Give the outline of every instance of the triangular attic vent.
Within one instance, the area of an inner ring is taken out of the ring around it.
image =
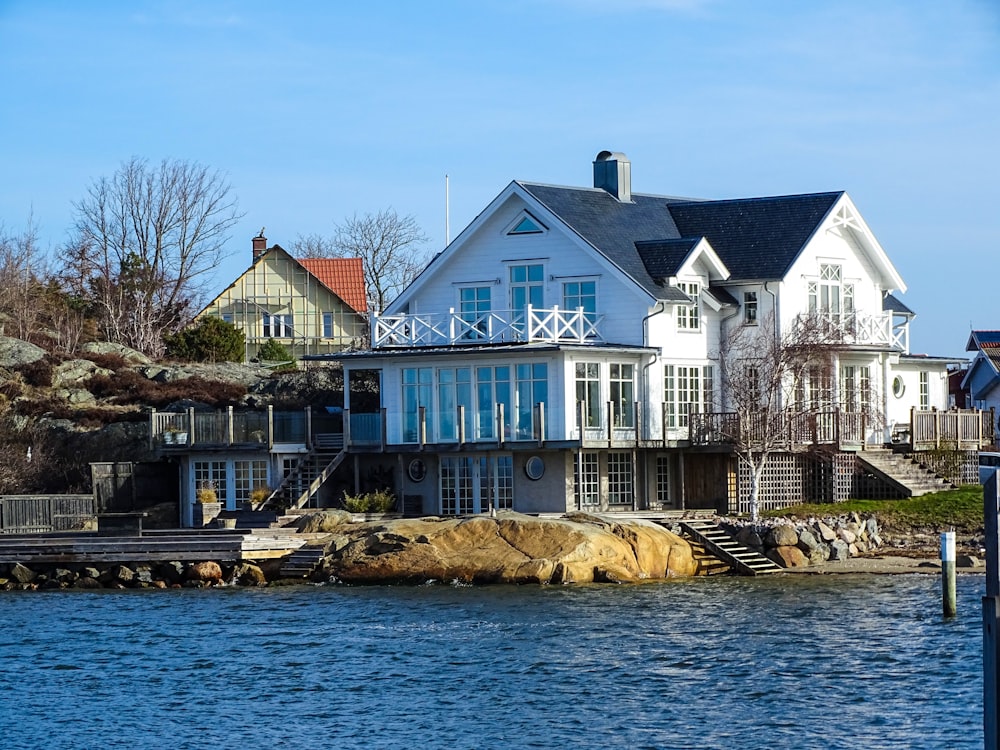
[[[531,234],[543,233],[546,229],[529,214],[525,213],[508,232],[508,235]]]

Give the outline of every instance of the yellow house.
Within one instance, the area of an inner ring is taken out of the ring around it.
[[[198,314],[196,320],[209,316],[216,316],[234,325],[246,334],[246,361],[256,358],[260,347],[270,338],[284,346],[296,359],[309,355],[338,352],[363,342],[368,331],[366,292],[361,258],[336,258],[296,259],[277,244],[267,248],[267,239],[261,234],[253,238],[253,264]]]

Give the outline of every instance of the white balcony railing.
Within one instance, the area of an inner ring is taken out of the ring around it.
[[[817,312],[797,315],[797,324],[814,329],[818,324],[826,341],[837,344],[887,346],[906,352],[908,348],[908,331],[905,327],[894,329],[892,313],[886,312],[871,315],[857,312],[845,313],[827,313]]]
[[[372,342],[374,348],[397,347],[409,347],[531,342],[572,343],[603,342],[600,326],[604,318],[581,308],[574,310],[535,308],[529,307],[525,310],[500,310],[477,314],[459,313],[452,308],[446,313],[427,313],[374,316],[372,323]]]

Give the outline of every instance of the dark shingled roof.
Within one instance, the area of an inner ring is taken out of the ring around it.
[[[892,294],[884,295],[882,307],[883,311],[888,311],[899,314],[913,316],[916,314],[910,309],[900,300]]]
[[[837,200],[841,198],[842,192],[716,201],[670,202],[669,209],[681,236],[705,236],[731,273],[732,280],[781,279]]]
[[[637,250],[649,275],[656,281],[660,281],[671,276],[675,276],[681,265],[701,239],[701,237],[666,240],[638,241],[634,243]]]
[[[632,202],[622,203],[600,188],[574,188],[518,182],[518,184],[656,298],[684,301],[686,297],[681,292],[656,283],[661,279],[674,274],[668,270],[677,266],[700,238],[706,238],[731,273],[732,281],[782,278],[803,247],[843,193],[839,192],[716,201],[699,201],[641,194],[632,194]]]
[[[634,243],[638,240],[676,239],[680,236],[666,207],[666,199],[660,196],[633,194],[631,203],[621,203],[603,189],[572,188],[517,182],[521,186],[640,285],[656,299],[675,299],[686,303],[688,297],[678,290],[657,284],[647,271]]]

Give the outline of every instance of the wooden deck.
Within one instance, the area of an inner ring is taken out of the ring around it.
[[[141,535],[123,536],[104,536],[94,532],[0,535],[0,563],[86,564],[172,561],[191,562],[211,560],[227,562],[281,558],[290,554],[308,540],[309,535],[289,533],[282,530],[205,529],[201,530],[171,530],[143,531]]]

